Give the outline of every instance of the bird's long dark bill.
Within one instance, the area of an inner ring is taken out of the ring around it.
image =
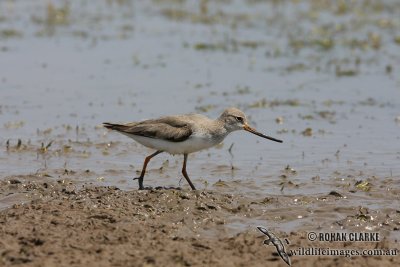
[[[242,128],[245,130],[256,135],[276,142],[282,143],[284,141],[268,136],[267,136],[263,134],[258,132],[254,129],[247,125],[246,125]]]

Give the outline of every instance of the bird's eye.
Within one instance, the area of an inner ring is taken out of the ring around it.
[[[243,122],[243,118],[241,117],[236,117],[236,120],[240,122]]]

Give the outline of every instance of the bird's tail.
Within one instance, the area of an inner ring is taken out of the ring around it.
[[[121,124],[117,124],[105,122],[104,121],[103,126],[106,128],[111,130],[115,130],[120,131],[126,128],[126,126]]]

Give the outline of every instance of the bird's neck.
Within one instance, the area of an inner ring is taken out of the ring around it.
[[[214,125],[215,133],[219,135],[223,136],[224,139],[230,132],[225,126],[225,122],[221,117],[215,120],[214,121]]]

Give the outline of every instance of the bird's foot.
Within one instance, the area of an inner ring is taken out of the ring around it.
[[[139,190],[152,189],[150,188],[145,188],[143,185],[143,177],[135,177],[137,178],[133,178],[133,180],[138,180],[139,188]]]
[[[157,190],[183,190],[179,187],[172,187],[174,186],[166,187],[162,186],[158,186],[154,188]]]
[[[141,186],[143,187],[139,187],[139,190],[153,190],[153,188],[151,187],[147,187]]]
[[[146,187],[142,186],[141,188],[139,185],[139,190],[183,190],[179,187],[171,187],[173,186],[169,187],[160,186],[152,187]]]

